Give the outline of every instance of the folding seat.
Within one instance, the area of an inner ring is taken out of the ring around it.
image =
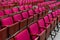
[[[47,10],[43,7],[42,6],[43,16],[46,16],[48,12],[45,11]]]
[[[26,0],[23,0],[23,5],[27,4],[26,3]]]
[[[32,4],[30,4],[29,7],[30,9],[33,8]]]
[[[50,35],[53,36],[55,37],[56,35],[55,28],[56,25],[55,24],[53,20],[53,24],[50,20],[49,22],[49,17],[47,16],[45,16],[44,19],[46,26],[49,26],[50,28],[50,32],[51,34],[53,30],[54,31],[55,35],[53,34]]]
[[[13,7],[12,9],[14,13],[15,13],[19,12],[18,7]]]
[[[50,32],[50,23],[49,25],[46,23],[45,23],[44,19],[40,19],[39,21],[38,19],[38,23],[39,27],[44,28],[46,31],[46,36],[45,34],[47,40],[48,36],[49,38]]]
[[[40,13],[38,8],[36,8],[35,10],[34,8],[34,12],[36,15],[37,19],[41,18],[39,13]]]
[[[7,35],[8,31],[7,33],[7,27],[3,27],[5,28],[0,29],[0,40],[6,40],[8,37],[8,33]]]
[[[23,3],[23,0],[19,0],[18,2],[20,7]]]
[[[60,21],[60,10],[58,8],[57,12],[58,18],[58,24]]]
[[[4,12],[2,11],[0,11],[0,17],[4,16]]]
[[[24,6],[23,5],[18,8],[22,11],[25,10]]]
[[[1,18],[1,21],[2,27],[7,27],[8,33],[9,36],[13,35],[15,33],[19,30],[19,22],[14,23],[12,17],[4,16],[6,17]]]
[[[44,0],[39,0],[39,4],[40,3],[44,2]]]
[[[27,0],[28,2],[28,4],[32,4],[32,1],[31,3],[32,0]]]
[[[57,10],[56,9],[55,13],[52,13],[53,15],[54,20],[58,30],[57,31],[58,33],[59,29],[59,25],[58,27],[59,20],[58,19],[59,15],[59,11]]]
[[[40,28],[37,23],[34,23],[28,26],[28,30],[29,30],[32,37],[32,40],[35,40],[37,38],[39,40],[45,40],[45,35],[46,37],[45,33],[46,29],[45,31],[44,28]]]
[[[7,2],[2,2],[1,4],[2,6],[6,6],[7,4]]]
[[[37,4],[37,0],[33,0],[33,5],[36,5]]]
[[[49,22],[52,24],[51,31],[53,31],[55,26],[56,26],[56,24],[51,14],[48,14]]]
[[[43,9],[40,7],[35,9],[34,9],[37,14],[38,12],[39,19],[44,17]]]
[[[29,5],[26,5],[24,6],[26,11],[27,10],[29,9]]]
[[[13,17],[15,22],[19,22],[20,24],[18,25],[20,25],[19,29],[24,28],[27,24],[27,19],[23,19],[22,15],[20,14],[17,14],[13,15]]]
[[[42,8],[39,8],[39,13],[40,11],[39,15],[40,17],[38,18],[43,18],[44,16]]]
[[[38,3],[37,6],[40,7],[41,7],[41,3]]]
[[[56,10],[56,8],[55,4],[52,4],[50,5],[49,6],[52,11],[54,11]]]
[[[31,40],[30,35],[27,29],[24,29],[24,30],[18,33],[14,38],[16,40]]]
[[[32,9],[27,12],[29,12],[29,16],[33,16],[32,19],[33,21],[34,19],[34,22],[38,20],[38,14],[36,14]]]
[[[10,9],[5,9],[4,11],[6,15],[12,14],[14,12]]]
[[[8,6],[11,8],[15,6],[15,4],[8,2]]]
[[[58,22],[57,17],[57,16],[56,12],[52,12],[51,15],[52,13],[53,18],[56,23],[54,24],[57,24],[57,20]]]
[[[29,12],[23,12],[22,15],[24,19],[28,19],[28,24],[32,23],[33,21],[33,16],[29,16],[28,13]]]

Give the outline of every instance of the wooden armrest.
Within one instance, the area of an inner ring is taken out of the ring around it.
[[[28,20],[29,19],[24,19],[21,21],[20,22],[26,21],[24,20]]]
[[[39,37],[41,35],[37,34],[32,34],[30,35]]]
[[[39,27],[45,29],[47,28],[45,27]]]
[[[19,24],[19,22],[15,22],[17,23],[13,23],[12,25],[6,25],[1,27],[9,27],[13,26],[17,24]]]
[[[45,24],[52,24],[49,22],[47,23]]]
[[[8,26],[9,27],[13,26],[17,24],[19,24],[19,22],[17,22],[13,24]]]

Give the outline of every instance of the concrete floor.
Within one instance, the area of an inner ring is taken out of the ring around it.
[[[53,39],[56,40],[60,40],[60,29],[59,27],[59,32],[57,32],[57,34],[55,38]],[[51,35],[48,39],[48,40],[52,40],[51,37]],[[59,26],[60,26],[60,25],[59,24]]]

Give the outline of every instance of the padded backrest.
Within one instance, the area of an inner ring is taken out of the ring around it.
[[[33,10],[35,10],[35,13],[39,13],[39,9],[37,8]]]
[[[23,0],[20,0],[18,1],[20,6],[21,5],[23,4]]]
[[[45,16],[44,19],[47,24],[49,21],[49,20],[48,16]]]
[[[29,8],[33,8],[33,6],[31,5],[29,5]]]
[[[18,8],[16,7],[14,7],[12,8],[13,12],[19,12]]]
[[[51,14],[48,14],[50,21],[52,21],[52,19],[53,19]]]
[[[27,5],[25,5],[25,9],[28,10],[29,8],[29,6]]]
[[[33,24],[29,26],[30,32],[32,34],[39,34],[38,24],[36,23]],[[35,39],[36,35],[35,38],[33,35],[33,39]]]
[[[49,4],[50,9],[53,9],[54,8],[52,3],[50,6]]]
[[[2,18],[2,22],[1,20],[3,26],[7,26],[13,24],[13,20],[12,17],[8,17],[3,19]]]
[[[5,14],[12,14],[12,10],[10,9],[6,9],[5,12]]]
[[[36,4],[40,7],[41,4],[40,3]]]
[[[13,16],[15,23],[17,21],[21,21],[22,19],[22,18],[21,14],[17,14]]]
[[[39,24],[35,23],[29,26],[31,34],[37,34],[38,32],[38,25]]]
[[[33,10],[30,10],[28,11],[30,16],[33,16],[34,14]]]
[[[42,8],[39,8],[39,11],[42,12]]]
[[[54,12],[52,12],[54,18],[55,16],[56,18],[56,13]]]
[[[0,11],[0,17],[3,16],[4,16],[4,12],[2,11]]]
[[[19,8],[20,10],[24,10],[25,9],[24,6],[20,6]]]
[[[38,20],[39,27],[45,27],[45,24],[43,19],[39,19],[41,20]]]
[[[27,29],[24,30],[15,36],[15,40],[30,40],[30,36]]]
[[[24,19],[28,18],[29,16],[27,12],[23,12],[22,15]]]
[[[45,11],[45,9],[46,8],[42,7],[42,10]]]

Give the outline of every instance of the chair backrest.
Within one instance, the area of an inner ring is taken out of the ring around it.
[[[15,22],[23,20],[22,19],[22,18],[21,14],[15,14],[13,17]]]
[[[22,15],[24,19],[27,19],[29,16],[27,12],[23,12]]]
[[[6,14],[9,15],[7,14],[12,14],[12,10],[11,9],[7,9],[3,11],[5,11],[5,15]]]
[[[43,6],[42,9],[44,12],[46,10]]]
[[[45,24],[43,19],[39,19],[41,20],[38,20],[39,27],[45,27]]]
[[[23,0],[19,0],[18,2],[20,6],[21,5],[23,4]]]
[[[30,32],[32,34],[39,34],[39,30],[38,25],[39,24],[35,23],[29,26]],[[34,40],[36,37],[36,36],[32,36]]]
[[[53,17],[56,17],[56,13],[54,12],[52,12]]]
[[[52,15],[50,14],[48,14],[50,21],[50,23],[53,19]]]
[[[30,3],[29,8],[33,8],[32,3],[31,5]]]
[[[44,18],[46,24],[47,22],[48,24],[49,20],[48,16],[45,16]]]
[[[29,5],[25,5],[25,10],[28,10],[29,9]]]
[[[18,8],[16,7],[14,7],[12,8],[13,12],[19,12]]]
[[[3,26],[7,26],[13,24],[13,20],[12,17],[8,17],[1,20]]]
[[[19,9],[23,11],[24,10],[25,10],[24,6],[20,6]]]
[[[42,12],[43,11],[42,8],[39,7],[39,11]]]
[[[20,32],[20,33],[15,36],[15,39],[18,40],[31,40],[30,37],[29,33],[27,29],[24,30]]]
[[[33,10],[30,10],[28,11],[30,16],[33,16],[34,14]]]
[[[41,4],[40,3],[36,4],[38,5],[39,8]]]
[[[33,10],[35,10],[35,13],[39,13],[39,9],[37,8]]]
[[[4,16],[4,12],[2,11],[0,11],[0,17],[3,16]]]

